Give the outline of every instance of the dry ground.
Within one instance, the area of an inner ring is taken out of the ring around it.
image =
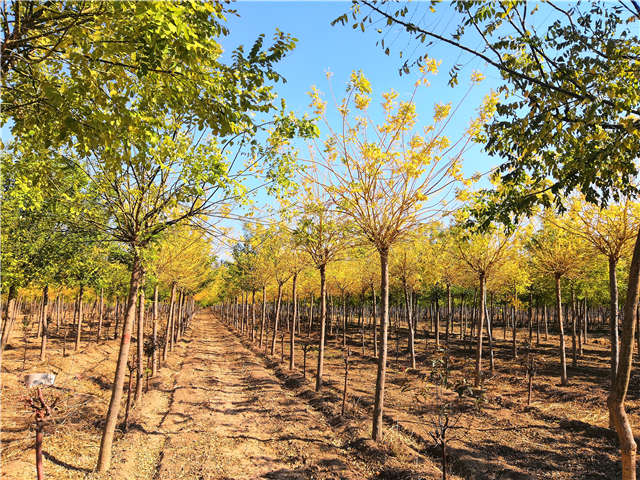
[[[369,423],[352,414],[343,418],[336,409],[335,395],[328,389],[321,397],[310,394],[301,381],[293,385],[277,371],[275,363],[249,350],[221,323],[206,315],[199,315],[185,341],[180,343],[159,376],[151,381],[151,388],[133,414],[129,433],[117,431],[112,470],[106,476],[93,473],[99,445],[103,417],[107,407],[118,344],[112,340],[97,345],[86,338],[81,351],[62,356],[61,340],[52,338],[48,364],[38,363],[38,344],[34,338],[27,340],[26,361],[23,370],[23,346],[19,336],[13,337],[11,349],[5,350],[2,365],[2,479],[31,479],[35,477],[33,457],[34,432],[29,430],[32,419],[24,401],[27,391],[20,383],[24,372],[53,371],[57,373],[56,388],[46,390],[47,398],[59,397],[55,420],[46,433],[44,443],[46,478],[65,479],[284,479],[436,479],[441,475],[433,461],[422,453],[415,441],[399,431],[390,429],[384,443],[376,445],[367,440]]]
[[[608,342],[603,338],[592,338],[586,346],[577,366],[571,367],[571,340],[569,336],[567,354],[570,385],[566,387],[559,386],[558,338],[552,334],[539,345],[534,348],[538,369],[534,384],[532,406],[526,407],[527,383],[523,360],[526,355],[521,346],[518,359],[513,360],[510,340],[503,340],[501,329],[495,332],[496,369],[493,376],[487,374],[482,402],[466,399],[456,402],[451,416],[457,423],[451,434],[451,453],[452,471],[465,478],[484,479],[615,479],[620,477],[615,434],[608,429],[608,418],[605,404],[608,387]],[[398,362],[395,357],[396,337],[392,327],[389,342],[389,365],[385,408],[388,436],[400,432],[412,438],[416,449],[432,453],[432,460],[438,460],[429,433],[443,401],[436,398],[433,382],[428,379],[432,371],[432,360],[442,354],[435,351],[434,340],[420,335],[417,341],[417,370],[408,369],[405,332],[400,333]],[[367,331],[363,355],[361,333],[354,328],[348,338],[351,355],[349,390],[353,415],[368,421],[372,409],[376,370],[370,335]],[[325,359],[327,390],[339,396],[342,389],[344,370],[342,333],[329,340]],[[449,340],[451,386],[464,379],[473,382],[474,356],[456,335]],[[639,427],[640,392],[638,376],[634,374],[631,380],[628,407],[633,425]],[[316,339],[303,334],[296,351],[296,363],[299,368],[303,362],[302,343],[308,342],[315,345]],[[317,352],[314,348],[307,355],[307,378],[315,375]],[[295,377],[296,372],[288,372],[286,361],[274,368],[284,377]],[[279,343],[273,364],[281,362]],[[444,397],[455,400],[458,395],[450,390]],[[285,341],[285,359],[288,354],[288,343]],[[488,370],[488,359],[483,366]]]

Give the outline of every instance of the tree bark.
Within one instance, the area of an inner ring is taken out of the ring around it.
[[[558,320],[560,332],[560,348],[561,370],[561,385],[565,386],[568,385],[566,366],[565,340],[564,331],[564,327],[562,313],[561,286],[560,282],[561,278],[561,274],[555,274],[555,282],[556,304]]]
[[[315,390],[316,392],[320,391],[322,384],[323,367],[325,346],[326,326],[327,309],[326,294],[326,264],[322,264],[318,266],[320,277],[320,331],[318,343],[319,344],[318,351],[318,355]]]
[[[134,405],[139,405],[142,395],[144,375],[144,331],[145,299],[144,288],[142,287],[143,277],[140,281],[141,285],[139,291],[139,306],[138,313],[137,336],[137,372],[136,387],[134,401]]]
[[[405,309],[407,321],[409,332],[408,345],[410,353],[411,368],[416,369],[415,350],[415,332],[412,315],[412,309],[410,304],[408,286],[407,288],[406,279],[403,278],[403,285],[405,301]]]
[[[387,358],[387,343],[389,316],[388,263],[388,249],[379,249],[380,260],[381,264],[381,301],[380,324],[381,328],[380,337],[380,352],[378,358],[378,368],[376,380],[376,385],[373,416],[372,439],[379,442],[382,438],[385,381]]]
[[[273,336],[271,346],[271,355],[275,355],[275,349],[277,337],[279,318],[281,311],[282,289],[283,283],[278,281],[277,299],[276,304],[276,309],[275,313],[274,322]]]
[[[289,369],[293,371],[295,360],[294,361],[295,342],[295,338],[296,324],[298,312],[297,307],[297,278],[298,274],[297,272],[293,275],[292,284],[292,293],[293,311],[291,323],[290,334],[290,342]]]
[[[483,332],[485,316],[486,279],[484,273],[479,275],[480,297],[479,319],[477,327],[477,343],[476,356],[475,379],[474,387],[479,387],[482,382],[482,354]]]
[[[98,343],[101,340],[102,328],[104,312],[104,288],[101,287],[100,292],[99,314],[99,317],[97,333],[97,339]]]
[[[132,328],[135,318],[136,300],[143,275],[141,261],[136,251],[134,255],[131,271],[131,276],[123,332],[121,339],[119,356],[118,357],[110,401],[103,432],[97,465],[97,471],[103,473],[109,469],[111,460],[113,438],[118,416],[120,410],[130,345]]]
[[[49,321],[49,303],[48,284],[43,289],[43,295],[42,318],[42,331],[41,340],[40,361],[45,361],[46,357],[47,349],[48,329]]]
[[[170,301],[167,319],[165,334],[163,349],[162,357],[162,361],[165,362],[167,358],[167,355],[170,341],[171,331],[171,325],[173,321],[174,303],[175,301],[176,285],[175,281],[172,285],[170,297]]]
[[[75,346],[74,351],[78,351],[80,347],[81,336],[83,319],[83,303],[84,285],[82,285],[79,292],[78,297],[78,312],[77,329]]]
[[[263,344],[265,326],[266,318],[266,287],[267,286],[263,285],[262,292],[261,318],[261,324],[259,344],[260,348],[262,348]]]
[[[635,244],[629,273],[627,293],[622,321],[622,333],[620,346],[618,366],[615,383],[608,397],[607,403],[610,413],[613,418],[620,445],[622,462],[622,480],[636,480],[636,446],[630,421],[626,413],[624,403],[627,392],[632,365],[633,345],[638,305],[638,299],[640,283],[640,233],[639,231]]]
[[[618,300],[619,296],[618,291],[616,266],[617,260],[613,257],[609,257],[609,280],[610,302],[610,338],[611,348],[610,371],[610,384],[612,391],[615,385],[619,359],[618,319]],[[610,414],[610,427],[614,426],[612,417]]]
[[[11,330],[13,326],[17,312],[16,303],[17,289],[15,286],[11,285],[9,289],[7,301],[3,307],[3,321],[2,335],[0,341],[0,352],[2,351],[9,341]]]
[[[158,283],[156,282],[154,289],[153,300],[152,323],[152,340],[153,344],[152,359],[152,369],[151,376],[154,377],[157,375],[158,359],[157,329],[158,313]]]

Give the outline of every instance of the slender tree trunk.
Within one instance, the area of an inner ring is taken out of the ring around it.
[[[619,296],[618,291],[616,265],[618,260],[614,257],[609,257],[609,280],[610,302],[610,323],[609,327],[610,333],[611,355],[610,364],[610,381],[611,391],[615,388],[617,369],[618,369],[619,355],[618,322],[618,300]],[[610,411],[609,422],[610,427],[614,428],[613,416]]]
[[[564,331],[564,327],[562,313],[561,286],[560,279],[561,281],[561,275],[555,273],[555,281],[556,303],[557,313],[560,332],[560,348],[561,370],[561,384],[564,386],[568,385],[566,366],[565,340]]]
[[[322,381],[324,357],[327,313],[326,282],[326,264],[322,264],[318,266],[320,277],[320,328],[317,366],[315,390],[316,392],[320,391],[322,385]]]
[[[81,336],[83,319],[83,303],[84,285],[82,285],[79,292],[78,297],[78,312],[77,329],[75,346],[74,351],[78,351],[80,347]]]
[[[253,288],[252,291],[251,312],[251,334],[250,338],[252,343],[255,342],[255,329],[256,325],[255,304],[255,288]]]
[[[153,344],[152,357],[152,370],[151,374],[153,378],[157,375],[158,361],[158,342],[157,336],[158,316],[158,283],[156,282],[154,289],[153,300],[152,323],[152,340]]]
[[[137,331],[137,372],[136,387],[134,401],[134,405],[139,405],[142,395],[144,375],[144,326],[145,304],[145,297],[143,285],[143,276],[141,276],[139,294],[139,305]]]
[[[380,353],[378,357],[378,368],[376,380],[376,385],[373,416],[372,439],[379,442],[382,438],[385,381],[387,361],[387,343],[389,316],[388,266],[388,249],[379,249],[381,268],[381,310],[380,321],[381,325],[380,340]]]
[[[411,368],[414,369],[416,368],[415,352],[415,332],[413,322],[412,313],[412,309],[410,304],[408,286],[407,288],[406,279],[403,278],[403,284],[405,300],[405,309],[407,321],[409,332],[408,345],[410,353]]]
[[[263,343],[265,326],[266,318],[266,287],[267,286],[263,285],[262,292],[261,318],[261,323],[260,334],[259,345],[262,349]]]
[[[165,362],[167,358],[167,356],[171,335],[171,325],[173,321],[174,306],[176,290],[176,283],[174,282],[171,289],[169,309],[168,312],[163,349],[162,357],[162,361]]]
[[[274,321],[274,325],[272,342],[271,347],[271,355],[274,355],[277,338],[279,318],[281,311],[282,288],[283,284],[282,282],[278,282],[277,298],[276,305],[276,309]]]
[[[0,341],[0,352],[2,351],[9,341],[10,335],[15,319],[17,311],[16,304],[17,289],[14,285],[10,285],[6,303],[3,306],[3,312],[2,316],[4,321],[3,323],[2,334]]]
[[[42,328],[40,357],[40,361],[45,361],[46,357],[47,349],[48,329],[49,323],[49,289],[47,284],[43,289],[42,312]]]
[[[101,338],[104,312],[104,288],[101,287],[100,292],[99,315],[98,327],[97,332],[97,342],[100,342]]]
[[[295,362],[294,358],[295,346],[295,340],[296,322],[298,313],[297,306],[297,278],[298,274],[297,272],[293,275],[292,284],[292,293],[293,311],[291,323],[290,336],[290,342],[289,369],[293,371]]]
[[[479,292],[480,300],[479,319],[477,329],[477,345],[476,356],[475,379],[474,387],[479,387],[482,382],[482,354],[483,332],[485,316],[486,281],[484,273],[479,275],[480,293]]]
[[[112,392],[103,432],[97,465],[97,471],[103,473],[109,469],[111,460],[113,437],[118,418],[118,414],[120,410],[130,345],[132,328],[135,320],[136,300],[143,275],[141,261],[137,253],[135,251],[131,273],[130,286],[127,300],[125,321],[120,346],[120,350],[117,362],[112,388]]]
[[[445,341],[448,345],[449,339],[449,335],[452,321],[452,317],[453,311],[452,304],[451,287],[448,282],[446,287],[447,297],[447,315],[445,335]]]
[[[372,309],[373,331],[373,343],[374,357],[378,357],[378,349],[377,326],[377,315],[376,294],[374,286],[372,282],[371,286],[372,294],[372,305],[373,311]]]

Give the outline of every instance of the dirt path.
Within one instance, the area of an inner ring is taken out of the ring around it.
[[[259,478],[282,479],[360,479],[370,477],[372,473],[364,462],[343,447],[343,440],[333,431],[321,414],[314,410],[304,401],[283,388],[273,374],[227,330],[210,318],[200,318],[194,325],[189,348],[190,352],[175,380],[168,412],[160,427],[160,433],[167,435],[155,479],[250,479]]]

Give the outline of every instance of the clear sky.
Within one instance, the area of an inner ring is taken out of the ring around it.
[[[331,86],[337,97],[341,95],[351,72],[355,70],[362,70],[372,83],[374,101],[381,98],[381,93],[392,88],[407,98],[417,77],[415,73],[401,76],[398,71],[402,63],[397,51],[404,50],[416,56],[424,52],[423,46],[409,41],[409,37],[404,32],[392,31],[385,38],[386,45],[391,46],[392,52],[388,57],[376,42],[381,38],[371,26],[364,33],[359,29],[341,25],[331,26],[331,20],[350,10],[351,2],[305,2],[244,1],[233,4],[240,17],[229,17],[230,35],[222,42],[227,55],[238,45],[243,44],[247,50],[260,33],[264,33],[268,39],[277,28],[298,38],[297,48],[280,63],[278,70],[287,79],[287,83],[277,85],[278,94],[285,98],[289,107],[299,113],[309,112],[309,98],[307,93],[313,85],[326,94],[330,87],[325,75],[328,70],[332,72]],[[481,60],[460,54],[456,48],[438,44],[430,47],[427,51],[430,57],[442,61],[439,74],[430,78],[431,86],[421,90],[417,98],[417,111],[426,124],[430,119],[436,102],[457,104],[470,87],[469,76],[473,70],[482,71],[486,77],[485,81],[474,87],[455,116],[449,133],[454,139],[467,126],[485,95],[500,84],[495,70],[486,67]],[[473,148],[465,158],[464,170],[468,173],[485,171],[497,161],[488,157],[479,146]],[[458,25],[456,13],[443,6],[438,9],[436,21],[441,31],[450,31]],[[456,62],[463,67],[458,87],[448,87],[449,71]],[[423,2],[416,8],[427,9],[427,4]]]

